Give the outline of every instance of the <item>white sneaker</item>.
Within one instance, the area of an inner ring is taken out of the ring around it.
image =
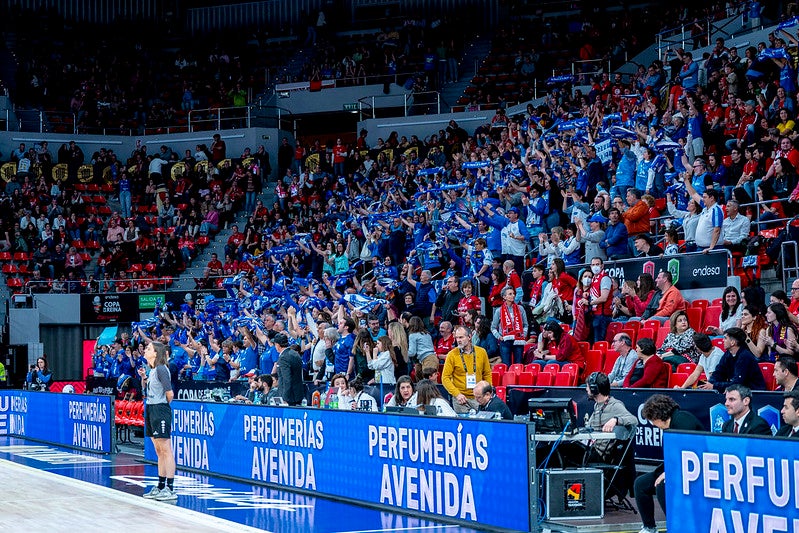
[[[639,533],[658,533],[658,529],[656,528],[642,527]]]
[[[157,486],[154,486],[149,492],[144,494],[143,497],[149,499],[156,499],[161,492],[161,488],[160,490]]]
[[[178,497],[175,491],[167,487],[163,488],[154,498],[155,500],[160,501],[168,501],[177,500]]]

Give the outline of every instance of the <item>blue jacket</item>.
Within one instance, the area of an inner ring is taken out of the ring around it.
[[[616,187],[633,187],[635,184],[635,180],[637,161],[635,154],[629,149],[625,148],[622,154],[622,156],[617,166],[616,177]]]
[[[605,237],[600,243],[600,247],[606,250],[607,256],[611,256],[627,254],[628,250],[628,234],[626,226],[621,221],[614,225],[610,224],[609,223],[605,231]]]

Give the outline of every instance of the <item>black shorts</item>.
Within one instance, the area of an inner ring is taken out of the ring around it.
[[[147,437],[158,438],[169,438],[171,433],[172,410],[169,404],[150,404],[146,405],[145,414],[145,433]]]

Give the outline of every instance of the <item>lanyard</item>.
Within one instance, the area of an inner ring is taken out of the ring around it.
[[[460,349],[459,350],[459,354],[461,358],[465,373],[468,374],[468,371],[464,356]],[[473,372],[476,376],[476,351],[473,355]]]

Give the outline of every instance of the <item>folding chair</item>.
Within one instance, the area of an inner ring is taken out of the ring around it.
[[[635,439],[636,427],[615,426],[614,431],[616,437],[600,454],[596,447],[596,443],[587,449],[584,460],[584,467],[601,469],[605,482],[605,510],[611,509],[618,511],[630,511],[637,515],[637,511],[632,505],[629,499],[633,486],[636,474],[632,445]]]

